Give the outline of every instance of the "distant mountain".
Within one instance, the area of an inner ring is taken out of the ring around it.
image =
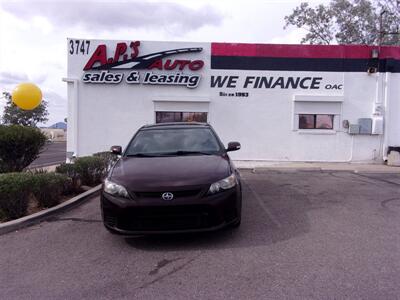
[[[67,124],[64,122],[58,122],[54,124],[48,127],[48,128],[53,129],[61,129],[66,130],[67,128]]]

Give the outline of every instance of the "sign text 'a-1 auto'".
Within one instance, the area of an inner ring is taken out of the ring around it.
[[[99,44],[84,67],[84,73],[82,79],[83,83],[117,84],[123,81],[129,84],[171,85],[178,85],[185,86],[189,88],[196,88],[200,82],[201,76],[195,72],[203,68],[204,60],[175,59],[175,55],[200,52],[204,49],[198,47],[174,49],[140,55],[140,41],[133,41],[129,43],[121,42],[116,45],[113,57],[108,57],[107,48],[105,44]],[[121,72],[120,71],[131,70],[127,73]]]

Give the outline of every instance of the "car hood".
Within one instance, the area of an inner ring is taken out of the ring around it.
[[[210,184],[226,177],[230,175],[230,168],[229,159],[226,155],[221,156],[217,155],[191,155],[189,156],[144,157],[124,157],[119,160],[114,167],[111,176],[111,180],[124,186],[131,191],[144,191],[161,189],[167,187],[171,188],[176,187],[177,189],[189,186],[196,186]]]

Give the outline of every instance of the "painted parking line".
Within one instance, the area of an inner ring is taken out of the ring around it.
[[[255,198],[260,206],[266,214],[267,216],[271,221],[277,228],[281,228],[282,226],[280,222],[278,220],[272,213],[268,207],[266,206],[264,202],[254,189],[251,186],[251,185],[242,178],[242,181],[249,190],[254,198]]]

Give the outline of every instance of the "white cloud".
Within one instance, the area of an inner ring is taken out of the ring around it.
[[[0,73],[0,86],[8,86],[16,84],[30,80],[29,79],[26,73],[11,72],[3,71],[1,72]]]
[[[172,0],[163,2],[157,1],[7,1],[0,0],[0,93],[5,90],[11,91],[21,81],[31,81],[39,85],[49,103],[50,120],[48,124],[63,120],[67,113],[67,86],[61,79],[67,75],[67,37],[107,39],[138,40],[179,40],[212,42],[299,43],[302,36],[301,32],[295,28],[283,29],[285,15],[289,14],[301,1],[289,1],[267,0],[262,1],[248,0],[241,1],[227,0]],[[2,112],[1,106],[4,100],[0,98],[0,115]],[[315,0],[314,3],[329,0]]]
[[[299,28],[294,28],[296,29],[292,29],[286,33],[287,34],[277,36],[271,39],[270,42],[274,44],[298,44],[305,35],[307,33],[306,30]]]
[[[35,16],[33,17],[32,18],[32,25],[43,32],[44,34],[48,34],[52,32],[53,30],[53,26],[45,17],[39,16]]]
[[[141,28],[153,28],[178,29],[182,33],[198,29],[208,24],[218,25],[221,21],[221,15],[211,6],[203,6],[195,9],[172,2],[158,2],[114,1],[107,2],[85,1],[14,1],[12,2],[4,2],[1,7],[6,11],[25,20],[37,19],[38,17],[45,18],[52,24],[59,27],[72,26],[81,26],[86,30],[90,32],[95,32],[101,30],[112,31],[122,27]],[[48,23],[44,27],[49,28]],[[43,19],[39,22],[43,24]]]
[[[43,91],[43,97],[48,103],[48,110],[50,113],[49,117],[48,115],[49,121],[45,124],[49,126],[57,122],[63,121],[66,116],[67,118],[67,102],[66,98],[60,95],[55,91],[47,89]]]

